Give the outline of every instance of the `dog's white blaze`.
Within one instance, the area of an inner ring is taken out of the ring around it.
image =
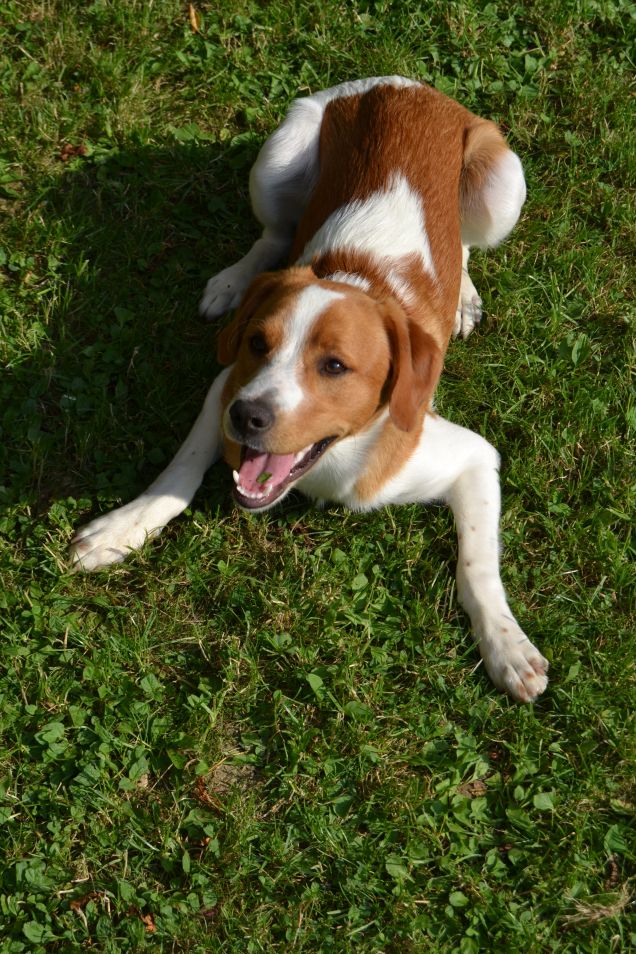
[[[240,392],[240,399],[260,398],[265,395],[271,395],[277,409],[288,412],[297,408],[303,401],[305,394],[302,386],[300,373],[305,346],[311,330],[319,316],[335,301],[344,297],[342,292],[332,290],[316,285],[311,285],[304,288],[297,296],[292,313],[285,323],[285,334],[282,344],[272,356],[268,363],[258,373]]]
[[[399,296],[408,296],[409,291],[408,284],[401,275],[399,265],[393,263],[407,256],[418,255],[423,268],[435,279],[436,273],[426,226],[422,199],[411,187],[406,178],[399,173],[392,176],[385,189],[374,193],[364,200],[356,200],[338,209],[327,219],[305,247],[299,260],[299,264],[309,264],[314,256],[331,250],[344,248],[357,250],[387,263],[387,277]]]

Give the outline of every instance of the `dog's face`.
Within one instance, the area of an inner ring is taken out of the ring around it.
[[[429,335],[407,321],[405,314],[393,300],[378,302],[361,290],[345,284],[318,280],[308,267],[260,275],[249,288],[234,319],[219,337],[219,360],[226,364],[235,361],[223,393],[223,424],[228,462],[235,468],[235,498],[244,509],[263,510],[275,504],[339,440],[364,430],[387,403],[393,423],[403,431],[414,427],[421,407],[430,400],[441,369],[441,353]]]

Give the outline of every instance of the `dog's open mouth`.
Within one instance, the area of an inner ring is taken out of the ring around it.
[[[235,498],[241,507],[248,509],[259,509],[271,506],[285,491],[314,465],[336,437],[329,437],[307,447],[298,453],[278,455],[256,450],[247,446],[242,447],[242,461],[239,472],[233,471]]]

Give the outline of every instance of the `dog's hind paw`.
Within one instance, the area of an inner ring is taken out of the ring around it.
[[[466,270],[462,270],[462,274],[459,303],[456,312],[453,336],[465,338],[471,333],[482,318],[482,301],[475,288]]]

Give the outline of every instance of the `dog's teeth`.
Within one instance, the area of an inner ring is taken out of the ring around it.
[[[249,499],[259,500],[267,497],[269,493],[265,492],[259,492],[249,491],[245,488],[244,488],[239,484],[237,484],[237,489],[240,494],[245,497]]]
[[[236,470],[232,470],[232,474],[234,481],[237,486],[239,485],[239,481],[240,479],[239,474]]]

